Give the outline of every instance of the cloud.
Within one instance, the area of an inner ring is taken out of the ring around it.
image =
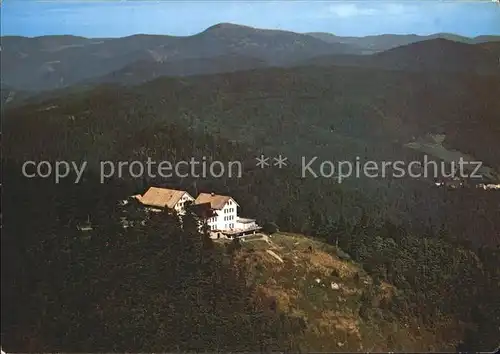
[[[392,16],[392,17],[411,14],[418,8],[413,4],[391,3],[375,3],[377,2],[369,3],[364,2],[362,3],[345,3],[331,4],[322,15],[322,17],[326,17],[351,18],[356,17],[379,16]]]
[[[408,12],[408,6],[403,5],[403,4],[398,3],[396,4],[388,4],[384,6],[385,12],[390,15],[399,15]]]
[[[68,8],[54,8],[50,9],[46,9],[45,11],[51,13],[69,13],[74,12],[74,9]]]
[[[365,8],[358,5],[358,4],[351,3],[349,4],[339,4],[329,5],[328,12],[338,17],[345,18],[366,15],[372,15],[376,14],[377,10],[373,8]]]

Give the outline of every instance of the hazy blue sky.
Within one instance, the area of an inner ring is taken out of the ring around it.
[[[17,35],[34,36],[50,34],[69,34],[90,37],[116,37],[140,33],[157,34],[188,35],[195,34],[216,23],[229,22],[263,28],[279,28],[298,32],[323,31],[341,35],[350,35],[355,36],[386,33],[406,33],[427,34],[439,32],[449,32],[469,36],[488,34],[500,34],[500,5],[489,0],[460,1],[419,0],[381,1],[377,0],[365,1],[296,1],[292,0],[274,1],[134,1],[55,1],[3,0],[1,12],[1,25],[2,35]]]

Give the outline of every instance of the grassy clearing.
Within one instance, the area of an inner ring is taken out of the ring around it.
[[[309,351],[387,351],[395,348],[390,343],[398,343],[399,350],[430,350],[426,343],[434,343],[438,342],[432,333],[428,333],[418,329],[418,324],[413,325],[400,323],[387,311],[378,307],[381,299],[391,300],[397,289],[390,284],[384,282],[374,287],[372,278],[355,262],[343,260],[338,257],[336,247],[321,242],[298,234],[286,233],[278,233],[271,236],[268,242],[254,238],[243,242],[241,250],[235,254],[236,260],[248,268],[254,282],[257,286],[259,296],[273,300],[279,310],[301,318],[308,324],[304,334],[303,343],[308,343],[308,347],[302,350]],[[363,297],[371,287],[375,292],[375,299],[370,306],[379,314],[375,317],[366,317],[359,315]],[[269,254],[267,250],[271,250],[283,259],[282,263]]]
[[[406,147],[419,151],[449,163],[454,162],[458,163],[462,159],[467,162],[474,162],[479,160],[472,156],[457,150],[452,150],[443,146],[446,136],[442,134],[429,134],[429,135],[416,141],[405,144]],[[477,172],[490,179],[495,180],[499,179],[500,174],[492,168],[487,166],[482,166]],[[466,165],[463,167],[475,170],[475,163],[470,165]]]

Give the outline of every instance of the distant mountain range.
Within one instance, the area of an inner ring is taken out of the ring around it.
[[[297,33],[279,30],[267,30],[225,23],[211,27],[196,35],[184,37],[157,35],[137,35],[121,38],[87,38],[71,36],[45,36],[32,38],[12,36],[1,37],[2,73],[2,89],[28,91],[32,92],[62,88],[77,84],[89,84],[107,82],[117,82],[125,84],[136,84],[162,76],[184,76],[248,70],[271,66],[318,65],[365,66],[401,70],[421,70],[474,71],[489,73],[498,69],[500,50],[500,36],[485,36],[469,38],[448,34],[438,34],[430,36],[403,35],[387,35],[363,37],[340,37],[325,33]]]
[[[307,34],[330,43],[339,43],[351,45],[358,47],[366,54],[370,54],[391,49],[396,47],[410,44],[422,41],[434,39],[446,39],[452,41],[470,44],[476,44],[495,41],[500,41],[500,36],[480,36],[472,38],[457,35],[448,33],[441,33],[425,36],[421,36],[413,34],[409,35],[403,35],[389,34],[360,37],[344,37],[322,32],[312,32]]]
[[[366,67],[388,70],[419,71],[460,72],[483,74],[500,74],[499,42],[493,42],[478,44],[467,44],[463,42],[457,42],[446,39],[438,38],[412,43],[370,55],[335,55],[318,57],[305,61],[301,65],[351,66]]]

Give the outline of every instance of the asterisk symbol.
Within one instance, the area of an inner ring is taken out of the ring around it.
[[[269,166],[269,161],[268,163],[269,158],[267,156],[267,159],[264,155],[260,155],[262,156],[256,158],[257,161],[256,166],[262,168],[262,169],[266,167],[267,166]]]
[[[274,158],[275,163],[273,164],[281,169],[282,167],[286,167],[287,165],[286,160],[287,162],[287,158],[282,156],[280,154],[278,158]]]

